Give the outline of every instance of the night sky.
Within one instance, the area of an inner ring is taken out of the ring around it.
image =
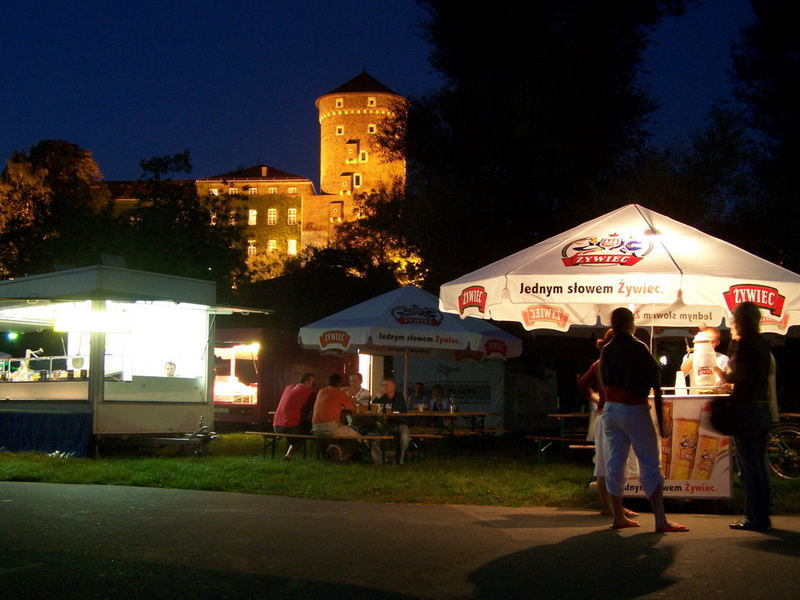
[[[196,177],[209,176],[262,162],[318,181],[318,126],[314,99],[365,70],[402,95],[419,95],[438,86],[440,79],[427,63],[429,48],[420,35],[424,12],[413,0],[352,0],[344,4],[313,0],[251,1],[159,1],[115,2],[48,0],[40,2],[5,3],[0,28],[0,158],[4,161],[15,150],[27,149],[41,139],[62,138],[91,150],[107,179],[138,178],[140,158],[191,149]],[[646,52],[646,81],[662,107],[652,118],[652,128],[657,140],[681,138],[699,126],[713,101],[731,94],[728,76],[730,42],[751,16],[748,0],[709,0],[680,19],[669,19],[655,34],[656,44]]]

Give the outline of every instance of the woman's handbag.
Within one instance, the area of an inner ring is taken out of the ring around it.
[[[720,433],[724,435],[736,435],[742,432],[747,426],[747,417],[745,414],[743,403],[732,396],[725,396],[712,399],[711,404],[711,422],[714,428]]]

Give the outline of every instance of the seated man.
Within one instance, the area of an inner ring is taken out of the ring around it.
[[[360,440],[360,434],[350,427],[341,423],[342,410],[353,411],[355,407],[353,402],[340,388],[342,378],[337,372],[328,376],[328,385],[319,390],[314,406],[312,421],[312,435],[324,438],[349,438]],[[325,451],[331,460],[342,461],[347,460],[354,450],[346,447],[348,452],[343,451],[343,447],[337,444],[330,444]]]
[[[348,378],[349,386],[342,389],[350,398],[354,403],[365,406],[369,404],[370,400],[370,391],[363,387],[363,376],[359,373],[351,373]]]
[[[396,462],[402,465],[404,462],[405,455],[410,442],[410,432],[407,419],[396,417],[386,417],[387,424],[394,434],[397,446]],[[381,386],[383,393],[377,402],[385,405],[390,403],[392,412],[407,412],[407,407],[404,396],[397,389],[396,382],[391,378],[385,378]],[[375,449],[373,446],[373,461],[375,458]]]
[[[695,387],[694,378],[693,357],[693,353],[689,353],[684,356],[681,366],[681,370],[684,375],[689,375],[689,387]],[[719,345],[721,336],[719,329],[714,327],[707,327],[702,324],[699,328],[700,331],[705,331],[711,338],[712,347],[716,350]],[[715,351],[717,368],[724,372],[728,364],[729,356]],[[724,383],[718,374],[716,380],[717,385]]]
[[[431,400],[423,382],[418,382],[414,384],[414,390],[408,399],[407,406],[409,410],[413,410],[417,409],[417,405],[423,405],[424,408],[428,408]]]
[[[273,421],[273,428],[276,433],[301,434],[308,434],[310,430],[310,414],[313,407],[314,392],[312,388],[314,381],[313,375],[309,373],[303,373],[298,383],[286,386],[280,399]],[[300,439],[293,443],[286,437],[288,448],[283,460],[289,460],[293,455],[296,449],[302,449],[306,440]]]

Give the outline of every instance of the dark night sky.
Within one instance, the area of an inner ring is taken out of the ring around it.
[[[405,95],[418,95],[437,86],[439,79],[427,63],[428,47],[419,34],[424,12],[413,0],[353,0],[343,3],[315,0],[152,1],[120,2],[45,0],[38,2],[5,3],[0,28],[0,159],[4,160],[15,150],[26,149],[42,138],[62,138],[92,150],[107,179],[137,178],[140,158],[191,149],[196,178],[262,162],[318,181],[318,128],[314,100],[365,69],[388,86]],[[646,54],[647,81],[662,107],[652,118],[653,132],[661,141],[683,136],[699,126],[713,100],[731,93],[727,73],[730,41],[751,15],[748,0],[708,0],[680,19],[670,19],[655,34],[656,43]]]

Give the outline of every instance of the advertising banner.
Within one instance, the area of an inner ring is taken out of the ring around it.
[[[730,449],[729,437],[722,435],[710,426],[710,401],[713,396],[664,396],[664,417],[667,436],[660,439],[662,473],[665,477],[663,496],[677,498],[728,498],[732,496]],[[625,490],[625,496],[640,497],[645,496],[638,477],[629,477]]]

